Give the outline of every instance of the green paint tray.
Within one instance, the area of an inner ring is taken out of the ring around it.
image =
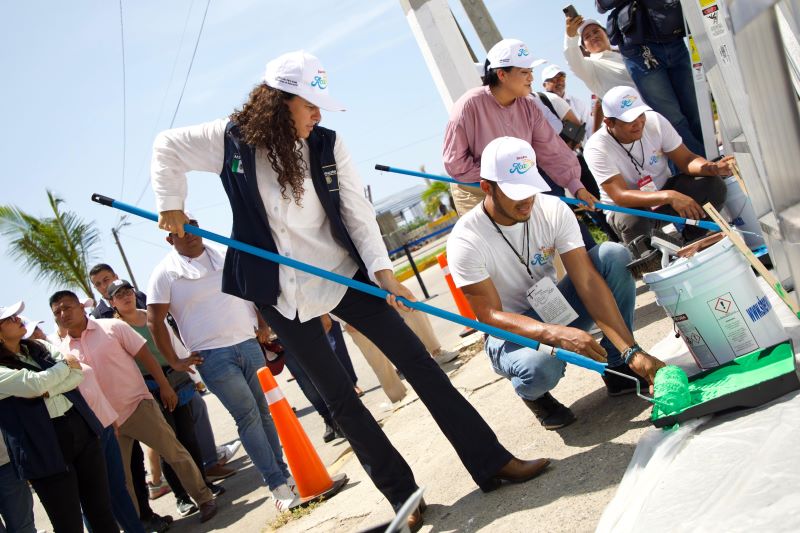
[[[799,388],[800,384],[792,344],[788,341],[777,345],[740,356],[723,365],[697,374],[689,378],[689,387],[692,401],[688,407],[676,413],[666,415],[654,404],[651,421],[657,427],[670,426],[707,415],[742,408],[752,408],[763,404]]]

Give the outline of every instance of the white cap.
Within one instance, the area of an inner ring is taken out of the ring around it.
[[[0,307],[0,321],[17,315],[24,310],[24,301],[20,301],[8,306],[4,307]]]
[[[624,86],[616,86],[605,93],[602,99],[602,109],[605,117],[618,119],[624,122],[632,122],[646,111],[652,110],[644,101],[638,91],[632,87]]]
[[[545,62],[545,60],[535,59],[531,56],[527,45],[521,41],[516,39],[503,39],[492,47],[487,54],[490,69],[510,67],[529,68],[533,68]]]
[[[505,195],[516,201],[524,200],[540,192],[550,191],[549,187],[537,170],[535,153],[529,142],[513,137],[500,137],[491,141],[482,151],[480,175],[483,179],[496,182]]]
[[[267,63],[264,81],[269,86],[301,97],[320,108],[329,111],[345,111],[344,107],[329,95],[327,74],[318,58],[302,50],[281,55]]]
[[[26,317],[20,315],[20,318],[23,324],[26,329],[26,333],[22,339],[27,339],[31,337],[36,329],[39,325],[44,323],[44,321],[34,321]]]
[[[582,43],[582,36],[583,32],[587,27],[591,25],[595,25],[599,26],[605,31],[605,26],[598,21],[594,19],[584,19],[584,20],[579,27],[577,31],[577,35],[581,38],[580,39]]]
[[[555,64],[550,64],[542,70],[542,79],[546,81],[547,80],[554,78],[560,73],[566,73],[564,69],[559,66]]]

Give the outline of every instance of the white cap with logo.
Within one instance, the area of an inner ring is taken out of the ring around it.
[[[533,68],[545,62],[545,60],[537,59],[532,57],[526,44],[520,40],[514,39],[503,39],[492,47],[487,54],[487,58],[489,62],[488,68],[492,69],[509,67],[528,68]]]
[[[559,66],[555,64],[550,64],[542,70],[542,80],[548,80],[554,78],[560,73],[565,73],[564,69]]]
[[[318,58],[302,50],[284,54],[268,62],[263,80],[268,86],[299,96],[320,108],[329,111],[345,111],[344,106],[330,96],[328,85],[328,76]]]
[[[602,109],[605,117],[618,119],[624,122],[632,122],[646,111],[652,110],[644,101],[638,91],[632,87],[624,86],[617,86],[607,91],[602,98]]]
[[[484,149],[481,156],[481,163],[480,176],[484,179],[496,182],[504,194],[512,200],[517,201],[524,200],[538,193],[551,190],[537,170],[535,153],[529,142],[513,137],[500,137],[491,141]]]

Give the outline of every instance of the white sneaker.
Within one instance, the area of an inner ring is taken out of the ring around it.
[[[290,475],[286,480],[286,483],[292,491],[296,491],[296,482],[294,478]]]
[[[301,502],[300,498],[292,490],[286,483],[272,490],[272,496],[275,502],[275,505],[279,512],[283,513],[299,506]]]
[[[431,356],[440,366],[449,362],[455,359],[459,356],[459,352],[454,352],[442,349],[441,349]]]
[[[232,443],[227,445],[221,446],[217,446],[217,455],[219,464],[223,465],[230,461],[241,446],[241,440],[237,440]]]

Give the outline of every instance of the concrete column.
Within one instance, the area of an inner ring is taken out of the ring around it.
[[[445,0],[399,0],[401,5],[433,79],[448,112],[456,100],[469,89],[480,85],[480,79],[462,35]]]
[[[486,51],[502,40],[502,36],[494,22],[487,8],[482,0],[460,0],[463,7],[483,46]]]

